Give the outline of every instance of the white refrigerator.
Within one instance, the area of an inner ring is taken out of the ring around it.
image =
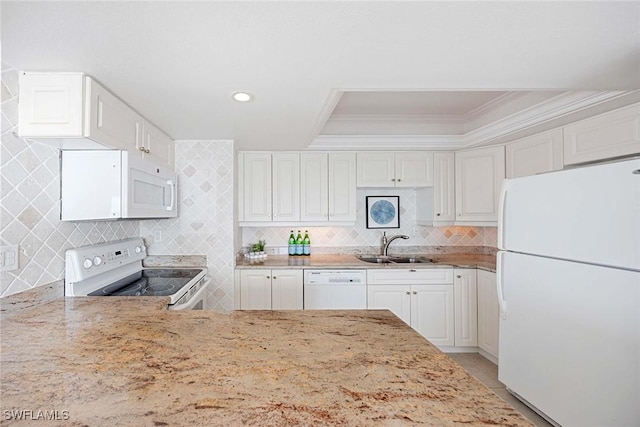
[[[507,180],[503,184],[498,233],[497,285],[500,308],[499,359],[499,378],[513,394],[556,424],[564,426],[640,426],[640,157],[620,161]]]

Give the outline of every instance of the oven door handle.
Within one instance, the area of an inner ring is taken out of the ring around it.
[[[169,305],[168,308],[170,310],[189,310],[193,308],[201,298],[203,302],[203,308],[206,308],[206,291],[210,281],[210,279],[206,279],[204,284],[190,299],[185,302],[181,304],[177,304]]]

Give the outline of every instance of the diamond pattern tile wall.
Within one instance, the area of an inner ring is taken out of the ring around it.
[[[17,71],[2,63],[1,108],[2,126],[0,156],[0,245],[19,245],[19,270],[0,273],[0,297],[64,279],[64,252],[70,248],[138,236],[139,224],[135,221],[69,223],[59,221],[59,163],[57,149],[52,146],[17,137],[17,104],[18,84]]]
[[[176,141],[176,170],[179,176],[178,183],[179,193],[178,218],[169,220],[146,220],[140,222],[140,234],[148,245],[150,255],[206,255],[211,282],[208,288],[208,309],[228,311],[233,309],[234,251],[234,173],[234,150],[232,141]],[[154,241],[154,232],[162,232],[162,241]]]
[[[365,190],[357,190],[357,223],[351,227],[314,227],[308,228],[312,242],[312,246],[329,247],[380,246],[382,231],[386,231],[387,235],[404,234],[411,236],[409,240],[398,240],[393,243],[394,246],[495,246],[496,236],[495,227],[464,227],[460,226],[442,227],[428,227],[416,225],[416,196],[414,190],[406,189],[381,189]],[[387,196],[396,195],[400,197],[400,229],[366,229],[366,196]],[[287,243],[291,228],[283,227],[245,227],[241,229],[242,235],[242,246],[245,247],[261,239],[266,240],[268,246],[285,247]],[[485,237],[488,233],[489,238]]]

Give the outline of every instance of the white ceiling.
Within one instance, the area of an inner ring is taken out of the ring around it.
[[[640,2],[305,2],[181,2],[1,2],[2,62],[23,70],[81,71],[93,76],[178,140],[234,138],[241,149],[300,149],[308,146],[323,128],[342,92],[392,91],[365,105],[349,95],[338,109],[365,114],[403,115],[409,110],[424,114],[456,114],[480,104],[495,91],[631,90],[640,87]],[[420,102],[423,91],[474,91],[462,100],[435,110]],[[254,101],[241,105],[231,100],[231,93],[243,89],[256,95]],[[397,92],[406,92],[405,103],[392,99]]]

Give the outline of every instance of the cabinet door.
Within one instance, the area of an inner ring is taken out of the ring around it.
[[[330,153],[328,158],[329,164],[329,180],[328,184],[329,196],[329,221],[356,221],[356,153]]]
[[[436,346],[453,346],[455,342],[454,333],[454,316],[453,285],[411,285],[411,326],[419,333]]]
[[[303,310],[303,270],[272,270],[272,303],[271,308],[274,310]]]
[[[468,151],[455,152],[456,200],[456,221],[469,222],[497,222],[499,198],[502,182],[505,177],[505,160],[504,147],[500,146]]]
[[[357,187],[395,187],[394,156],[393,152],[362,152],[357,154]]]
[[[173,140],[159,129],[145,120],[143,128],[143,146],[141,145],[138,149],[142,148],[145,150],[140,150],[143,154],[143,158],[150,160],[159,165],[166,165],[173,169],[174,163],[174,150],[175,145]]]
[[[271,310],[271,270],[266,269],[264,270],[242,270],[240,274],[240,308],[243,310]]]
[[[564,136],[564,164],[574,164],[621,156],[637,153],[640,153],[640,103],[623,108],[572,124],[563,128]]]
[[[19,112],[18,116],[19,124],[18,133],[24,137],[48,137],[65,136],[78,137],[83,136],[84,126],[83,116],[84,108],[84,75],[80,73],[63,73],[59,74],[43,73],[30,73],[20,72],[19,77]]]
[[[273,202],[273,211],[272,220],[276,222],[300,221],[300,156],[296,153],[274,153],[272,157]]]
[[[429,152],[404,152],[395,154],[395,171],[396,187],[428,187],[433,186],[433,181],[434,177],[433,170],[433,153]]]
[[[434,155],[434,177],[433,181],[434,217],[434,224],[440,221],[447,222],[455,221],[455,204],[454,181],[454,153],[448,152],[436,152]]]
[[[455,346],[477,346],[477,298],[476,269],[454,269],[454,287],[455,341]]]
[[[242,193],[244,216],[244,221],[271,221],[271,153],[243,153],[243,168]]]
[[[388,309],[410,326],[411,322],[411,294],[409,286],[397,285],[367,285],[367,309]]]
[[[300,178],[301,192],[300,196],[301,208],[301,221],[327,221],[329,213],[328,168],[327,153],[302,153],[300,156]]]
[[[506,178],[513,178],[534,175],[540,173],[563,169],[563,138],[562,129],[555,129],[546,132],[512,142],[506,145]]]
[[[477,270],[478,306],[478,346],[492,356],[498,359],[499,329],[499,308],[496,284],[496,274],[494,273],[482,270]]]
[[[89,122],[85,129],[86,135],[92,139],[113,148],[139,152],[139,148],[142,144],[142,137],[143,119],[136,112],[107,90],[87,76],[86,83],[88,102],[86,106],[85,118],[88,118]]]

